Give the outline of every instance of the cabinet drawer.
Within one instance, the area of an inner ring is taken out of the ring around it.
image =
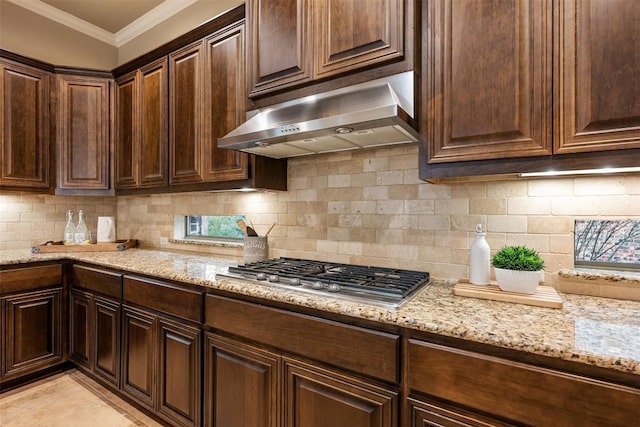
[[[640,414],[640,390],[629,387],[612,384],[499,358],[410,339],[408,349],[408,371],[409,385],[412,391],[417,391],[526,424],[540,425],[635,425]]]
[[[211,295],[205,297],[205,325],[215,328],[299,355],[386,381],[394,383],[398,382],[398,368],[399,336],[344,324],[336,322]]]
[[[129,276],[124,276],[124,293],[123,297],[126,302],[132,303],[171,315],[198,323],[202,323],[202,298],[203,292],[176,287],[163,282],[148,279],[136,278]]]
[[[51,265],[36,267],[31,267],[0,271],[0,295],[29,290],[42,288],[51,286],[60,285],[62,280],[62,268],[60,264],[57,265]]]
[[[73,265],[73,277],[72,286],[79,287],[120,300],[122,297],[122,275],[120,274],[83,266]]]

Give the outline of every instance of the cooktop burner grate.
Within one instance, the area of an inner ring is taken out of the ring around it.
[[[430,281],[429,273],[410,270],[343,264],[291,258],[275,258],[229,268],[229,276],[268,282],[281,287],[295,287],[300,289],[324,293],[333,293],[337,296],[357,299],[397,307],[422,286]]]

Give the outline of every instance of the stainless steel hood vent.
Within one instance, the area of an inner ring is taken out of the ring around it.
[[[414,142],[418,141],[418,134],[411,125],[414,113],[413,72],[408,72],[376,80],[251,111],[246,122],[224,137],[218,139],[218,147],[239,150],[273,158],[282,158]]]

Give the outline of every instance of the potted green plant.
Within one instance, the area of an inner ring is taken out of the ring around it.
[[[536,291],[544,266],[544,262],[536,250],[523,246],[504,246],[492,256],[492,264],[494,268],[496,279],[501,290],[521,293],[532,294]]]

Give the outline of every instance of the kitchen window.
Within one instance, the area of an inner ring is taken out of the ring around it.
[[[186,222],[185,238],[214,238],[237,239],[242,239],[244,234],[237,224],[238,220],[246,220],[245,215],[216,216],[195,215],[190,215],[186,217]]]
[[[576,267],[584,267],[625,271],[633,271],[640,272],[640,221],[627,219],[627,220],[575,220],[574,261]]]
[[[237,224],[238,220],[246,221],[246,215],[176,215],[174,218],[174,230],[172,242],[191,243],[209,243],[213,244],[218,243],[236,243],[241,244],[244,236],[243,232]]]

